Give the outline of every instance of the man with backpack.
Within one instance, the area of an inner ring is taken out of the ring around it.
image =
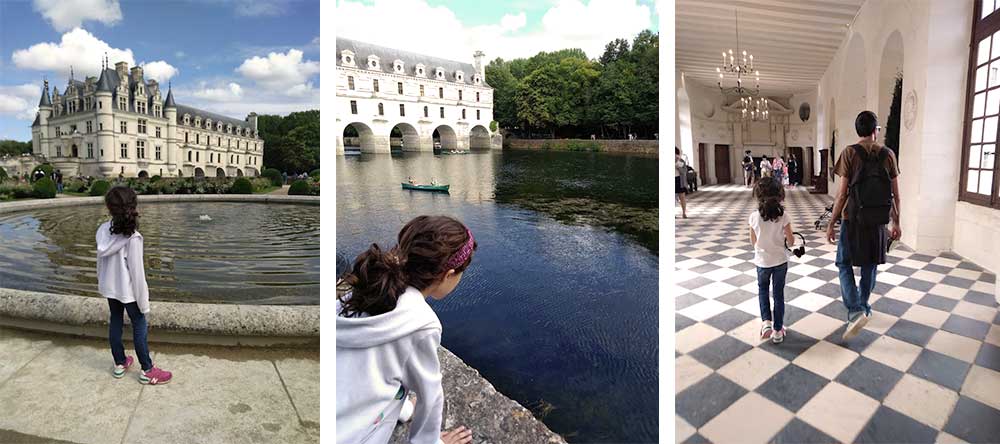
[[[744,156],[742,160],[742,165],[744,177],[744,184],[748,187],[752,187],[754,176],[754,168],[753,161],[750,150],[746,150]]]
[[[843,336],[844,341],[855,337],[867,323],[871,316],[871,307],[867,301],[876,283],[877,266],[885,263],[890,241],[900,239],[900,200],[898,182],[899,171],[894,153],[889,149],[876,143],[880,128],[875,114],[870,111],[863,111],[857,116],[855,124],[856,132],[861,138],[858,143],[843,150],[835,166],[835,172],[841,179],[831,222],[827,227],[826,238],[832,244],[837,244],[836,262],[839,272],[843,300],[848,312],[848,323]],[[861,267],[860,289],[854,282],[853,266]],[[834,230],[838,219],[842,220],[839,242],[835,239]]]

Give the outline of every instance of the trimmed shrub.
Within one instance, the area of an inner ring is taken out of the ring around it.
[[[498,129],[498,122],[494,120],[490,122],[490,131],[495,134]]]
[[[55,198],[56,194],[56,185],[53,180],[45,176],[34,183],[34,197],[39,198]]]
[[[229,189],[229,194],[253,194],[253,187],[251,183],[246,177],[240,177],[235,180],[233,184]]]
[[[156,182],[160,180],[161,180],[161,176],[157,175],[155,175],[150,178],[150,182]]]
[[[34,190],[30,184],[10,181],[5,183],[0,183],[0,201],[18,198],[29,198],[33,196]]]
[[[111,187],[110,183],[105,180],[97,180],[92,184],[89,192],[90,196],[104,196]]]
[[[309,175],[311,178],[318,179],[320,176],[320,169],[315,169],[309,173]]]
[[[288,191],[288,195],[311,195],[311,188],[309,182],[302,180],[298,180],[293,182]]]
[[[272,168],[265,168],[262,173],[262,177],[270,178],[272,186],[281,186],[283,181],[281,172],[279,170]]]
[[[38,170],[42,170],[46,178],[51,178],[52,174],[54,170],[50,164],[46,163],[47,164],[42,164],[38,166],[32,171],[31,175],[33,181],[35,175]]]

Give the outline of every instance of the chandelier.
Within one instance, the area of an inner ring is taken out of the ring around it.
[[[743,97],[751,97],[759,95],[759,71],[754,70],[754,56],[743,49],[741,54],[738,21],[738,10],[735,11],[736,17],[736,34],[737,38],[736,55],[731,48],[722,52],[722,66],[716,68],[719,79],[717,83],[723,95],[733,95]],[[735,86],[727,87],[722,86],[727,74],[735,77]],[[752,72],[755,78],[755,84],[753,90],[743,85],[744,79],[748,80]]]
[[[766,98],[741,97],[740,100],[741,118],[745,121],[752,121],[769,120],[769,115],[768,102]]]

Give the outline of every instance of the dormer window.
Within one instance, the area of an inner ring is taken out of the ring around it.
[[[461,71],[456,71],[455,76],[456,81],[461,82],[465,81],[464,80],[464,73]]]
[[[195,122],[195,126],[201,128],[201,121],[200,117],[196,117]]]
[[[188,115],[185,115],[183,121],[185,125],[190,125],[190,119]]]
[[[403,74],[404,72],[404,63],[400,60],[395,60],[393,64],[393,68],[395,73],[399,74]]]
[[[216,127],[217,131],[221,132],[223,130],[223,126],[221,122],[219,122]]]
[[[349,50],[343,50],[341,53],[341,64],[346,66],[355,67],[355,61],[354,53]]]
[[[373,55],[368,57],[368,68],[374,70],[379,70],[380,68],[380,62],[379,57]]]
[[[443,80],[445,76],[445,72],[443,68],[441,67],[437,67],[435,71],[435,75],[437,79]]]
[[[233,128],[231,124],[228,124],[226,128],[226,132],[230,134],[232,134],[233,130]]]
[[[478,85],[482,83],[482,80],[480,75],[476,74],[475,76],[474,74],[473,80],[474,84]]]
[[[422,64],[417,64],[415,68],[415,73],[416,75],[421,77],[425,77],[425,66]]]

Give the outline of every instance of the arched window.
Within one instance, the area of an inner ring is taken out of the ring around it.
[[[192,151],[189,150],[187,154],[188,154],[187,158],[188,162],[191,162],[192,160]]]
[[[378,106],[378,114],[381,115],[379,116],[384,115],[384,108],[382,103],[379,103]]]

